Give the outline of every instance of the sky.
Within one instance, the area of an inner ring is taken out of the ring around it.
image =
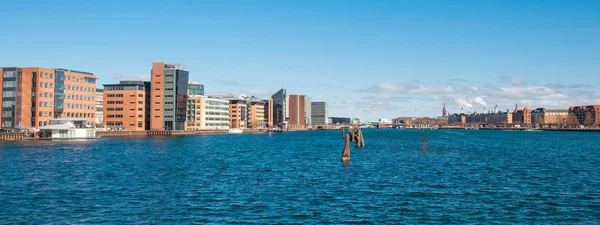
[[[94,73],[99,78],[97,87],[122,80],[150,80],[151,62],[185,63],[190,73],[190,80],[205,84],[206,94],[244,94],[268,97],[284,86],[289,94],[308,94],[314,101],[327,101],[329,116],[356,117],[368,121],[406,116],[440,116],[444,102],[449,113],[490,110],[496,105],[502,110],[527,107],[566,108],[571,105],[600,104],[600,1],[513,0],[491,1],[487,0],[357,1],[350,0],[204,1],[9,1],[4,3],[0,15],[0,66],[66,68]]]

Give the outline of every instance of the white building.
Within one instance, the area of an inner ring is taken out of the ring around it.
[[[95,103],[96,101],[95,107],[96,111],[95,112],[95,126],[97,127],[101,127],[103,124],[103,89],[96,89]]]
[[[224,99],[208,97],[201,95],[190,95],[188,98],[188,103],[186,113],[186,130],[206,130],[229,129],[229,101]]]

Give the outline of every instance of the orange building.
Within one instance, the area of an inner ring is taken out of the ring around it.
[[[151,111],[150,130],[185,130],[187,104],[189,71],[183,70],[185,64],[166,64],[162,62],[156,62],[152,64],[151,77]]]
[[[247,118],[248,114],[247,105],[245,101],[243,100],[231,100],[229,106],[230,128],[246,128],[247,126]]]
[[[252,128],[261,128],[266,127],[265,120],[264,121],[265,115],[265,106],[264,102],[259,101],[255,101],[250,104],[250,120],[249,127]]]
[[[301,129],[311,125],[311,106],[310,108],[311,102],[310,97],[303,95],[289,95],[288,107],[289,113],[288,127],[291,128]]]
[[[579,124],[579,125],[590,126],[597,126],[600,122],[600,105],[590,105],[586,106],[572,106],[569,108],[568,115],[572,117],[576,117]]]
[[[110,129],[120,129],[132,131],[149,130],[150,114],[150,105],[149,107],[150,100],[149,96],[150,88],[150,82],[138,81],[122,81],[118,84],[104,84],[103,101],[103,122],[104,126]]]
[[[33,128],[48,125],[53,118],[85,118],[88,125],[94,125],[95,104],[96,78],[92,73],[63,69],[25,68],[10,67],[12,68],[0,68],[0,90],[2,106],[0,113],[2,116],[2,128]]]
[[[531,113],[534,112],[527,107],[526,106],[523,110],[519,110],[518,105],[516,105],[515,109],[513,112],[513,124],[527,125],[531,125],[532,123],[532,118]]]
[[[264,111],[264,121],[266,122],[266,126],[270,128],[274,127],[273,126],[273,112],[274,114],[273,107],[273,98],[268,98],[270,99],[263,101],[265,102]]]

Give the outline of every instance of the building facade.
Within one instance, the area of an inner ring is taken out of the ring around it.
[[[288,123],[286,115],[288,110],[287,109],[287,98],[286,89],[281,89],[277,92],[271,97],[272,101],[272,114],[273,126],[276,127],[284,129],[287,128],[287,123]]]
[[[249,128],[263,128],[267,127],[265,120],[265,105],[264,101],[252,101],[250,104],[250,114],[249,118],[250,120],[249,124]]]
[[[229,101],[227,100],[212,98],[200,95],[190,95],[188,98],[186,128],[186,130],[216,130],[229,129]]]
[[[552,126],[565,125],[568,114],[568,110],[549,109],[541,108],[534,109],[531,114],[532,124],[541,127]]]
[[[328,120],[327,119],[327,106],[326,102],[311,102],[311,124],[314,126],[320,126],[327,125]]]
[[[600,125],[600,105],[590,105],[586,106],[573,106],[569,107],[568,114],[569,118],[570,117],[576,118],[576,122],[580,125],[587,126],[598,126],[599,123]]]
[[[150,117],[150,110],[148,106],[150,93],[150,82],[138,81],[122,81],[118,84],[104,84],[103,98],[104,102],[103,115],[103,119],[104,127],[117,130],[138,131],[148,130],[148,128]]]
[[[104,106],[103,97],[103,89],[96,89],[96,93],[95,102],[96,102],[95,109],[96,109],[95,114],[95,121],[96,127],[102,127],[104,126],[103,119],[103,104]]]
[[[451,125],[462,125],[466,124],[466,114],[462,113],[458,114],[453,114],[448,117],[448,123]]]
[[[204,85],[199,83],[190,81],[188,84],[188,95],[204,95]]]
[[[329,117],[328,119],[328,123],[331,124],[346,125],[350,125],[352,121],[351,118],[341,117]]]
[[[68,117],[85,119],[87,124],[95,124],[95,107],[96,77],[91,73],[65,69],[27,68],[10,67],[0,68],[0,100],[3,106],[0,108],[1,122],[2,128],[35,128],[48,125],[50,120],[54,118],[66,118]]]
[[[311,126],[311,100],[309,96],[303,95],[289,95],[288,106],[289,113],[288,126],[290,128],[298,129],[302,129]]]
[[[166,64],[162,62],[157,62],[152,64],[151,77],[152,88],[151,89],[151,116],[151,130],[185,130],[186,113],[187,107],[188,84],[189,72],[182,69],[185,66],[181,64]]]
[[[532,121],[531,115],[532,111],[527,107],[526,107],[522,110],[519,109],[517,105],[516,105],[515,109],[513,112],[513,123],[515,124],[519,124],[523,126],[530,126]]]
[[[273,120],[273,99],[271,98],[267,99],[269,100],[264,100],[264,106],[265,110],[264,111],[264,120],[267,128],[273,128],[274,125]]]
[[[513,122],[513,114],[507,110],[506,112],[499,112],[488,114],[487,115],[487,123],[492,124],[498,126],[502,126],[506,127],[512,124]]]
[[[412,127],[413,125],[413,119],[410,117],[399,117],[392,120],[392,126],[396,128],[399,127]]]
[[[229,106],[229,110],[230,128],[247,128],[248,114],[248,106],[245,100],[230,100]]]

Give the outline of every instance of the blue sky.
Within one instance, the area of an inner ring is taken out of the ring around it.
[[[100,78],[99,84],[117,82],[122,79],[149,79],[151,63],[157,61],[186,63],[192,80],[205,84],[207,93],[242,93],[269,96],[285,85],[289,94],[309,94],[314,101],[328,101],[330,116],[358,117],[365,120],[403,116],[439,116],[444,102],[450,112],[469,111],[483,111],[484,104],[489,109],[497,104],[502,110],[513,109],[516,102],[522,107],[566,108],[570,105],[600,103],[600,1],[509,1],[496,1],[270,1],[106,1],[11,1],[4,3],[0,19],[2,30],[0,37],[0,66],[41,67],[60,67],[92,72]]]

